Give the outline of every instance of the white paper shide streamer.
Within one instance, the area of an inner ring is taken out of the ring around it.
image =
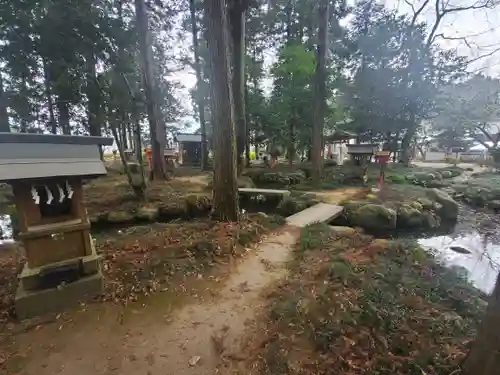
[[[32,198],[37,206],[40,202],[40,196],[38,195],[38,191],[36,190],[34,186],[32,186],[31,190]]]
[[[62,203],[64,201],[65,197],[64,191],[59,184],[57,184],[57,188],[59,193],[59,203]]]
[[[66,191],[68,195],[67,194],[68,199],[72,199],[73,193],[74,193],[71,187],[68,182],[67,180],[66,183]]]
[[[54,198],[52,193],[48,187],[48,186],[45,185],[45,189],[47,194],[47,202],[45,202],[49,205],[51,204]]]

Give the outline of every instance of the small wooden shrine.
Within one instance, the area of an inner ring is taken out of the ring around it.
[[[375,152],[378,148],[376,144],[347,144],[348,153],[356,165],[362,165],[370,162]]]
[[[182,165],[197,165],[201,163],[201,150],[202,138],[201,134],[195,134],[181,133],[174,136],[174,141],[178,143],[179,150],[178,155],[178,163]]]
[[[18,236],[24,248],[26,262],[19,276],[19,284],[15,301],[17,314],[20,319],[54,311],[59,311],[76,304],[82,300],[93,297],[102,291],[102,275],[100,269],[100,260],[96,253],[90,234],[90,225],[86,210],[83,204],[82,179],[107,174],[99,153],[99,145],[112,145],[112,138],[10,133],[0,133],[0,182],[7,182],[12,186],[17,212],[20,231]]]

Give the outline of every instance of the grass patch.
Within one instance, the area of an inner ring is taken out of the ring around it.
[[[325,241],[330,237],[331,231],[328,225],[324,223],[314,223],[303,228],[301,231],[299,243],[297,250],[301,252],[312,249],[320,248]]]
[[[268,309],[248,345],[247,353],[255,353],[248,360],[255,374],[370,374],[447,375],[459,372],[459,366],[466,354],[485,307],[485,295],[472,287],[460,274],[437,264],[432,256],[410,241],[392,241],[376,240],[360,234],[338,237],[329,235],[323,226],[314,225],[304,229],[291,271],[291,276],[270,295]]]

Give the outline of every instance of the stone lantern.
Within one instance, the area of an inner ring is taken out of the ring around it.
[[[19,283],[15,301],[16,313],[21,319],[49,312],[59,311],[75,305],[80,301],[91,298],[102,292],[102,274],[100,268],[100,260],[96,253],[90,234],[90,223],[83,203],[82,180],[106,174],[106,170],[99,153],[99,145],[112,145],[113,138],[11,133],[0,133],[0,182],[7,182],[12,186],[18,218],[20,232],[18,236],[24,248],[26,262],[19,276]]]

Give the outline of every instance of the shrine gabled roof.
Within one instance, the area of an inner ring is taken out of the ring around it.
[[[99,145],[110,145],[114,142],[112,138],[79,136],[9,133],[0,133],[0,181],[9,181],[25,179],[42,178],[62,176],[94,176],[106,174],[106,169],[100,158]]]
[[[179,133],[174,138],[176,142],[196,142],[201,143],[202,138],[201,134],[195,134],[183,133]]]

